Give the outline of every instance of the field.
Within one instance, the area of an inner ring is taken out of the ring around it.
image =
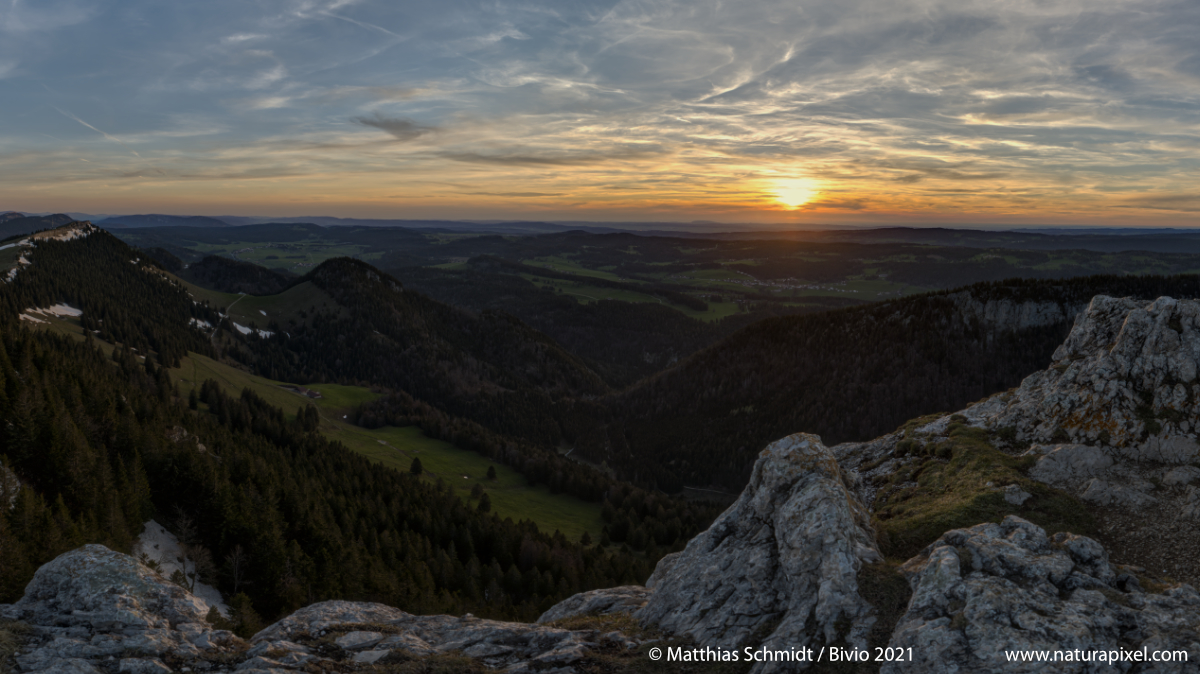
[[[584,267],[563,256],[551,256],[532,259],[522,261],[530,266],[543,267],[554,271],[581,276],[588,276],[613,281],[635,284],[640,281],[623,278],[611,272]]]
[[[312,402],[320,412],[322,434],[387,467],[404,471],[410,470],[413,458],[420,458],[429,480],[443,479],[467,502],[472,487],[478,482],[483,485],[491,500],[494,513],[514,520],[531,519],[545,532],[557,530],[576,541],[586,531],[597,541],[602,527],[598,506],[564,494],[554,495],[544,486],[530,487],[520,474],[479,454],[427,436],[417,427],[387,427],[371,430],[357,427],[343,420],[353,406],[375,399],[379,395],[364,388],[331,384],[313,384],[306,387],[322,393],[322,398],[312,400],[281,387],[280,383],[250,374],[200,355],[190,353],[179,368],[171,372],[185,394],[195,385],[211,378],[219,383],[230,393],[237,394],[244,388],[250,388],[292,418],[299,407]],[[496,468],[497,480],[489,481],[486,477],[488,467]]]

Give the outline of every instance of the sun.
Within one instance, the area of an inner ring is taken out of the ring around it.
[[[774,192],[778,201],[791,209],[796,209],[812,200],[819,192],[817,185],[813,180],[800,178],[802,179],[783,179],[774,181]]]

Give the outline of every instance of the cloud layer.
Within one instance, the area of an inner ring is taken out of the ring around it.
[[[648,220],[704,218],[748,222],[1085,222],[1189,224],[1200,210],[1200,4],[1151,0],[854,1],[584,0],[394,3],[383,0],[283,0],[162,3],[145,0],[14,0],[0,12],[0,207],[29,210],[317,213],[403,217],[521,217]],[[814,200],[792,211],[775,199],[773,183],[808,178],[820,189]]]

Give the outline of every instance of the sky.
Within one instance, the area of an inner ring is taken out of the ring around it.
[[[1143,0],[595,0],[204,0],[0,0],[0,210],[397,218],[719,222],[761,224],[1045,225],[1200,226],[1200,2]]]

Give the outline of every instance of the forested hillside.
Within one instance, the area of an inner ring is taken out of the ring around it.
[[[261,295],[269,295],[281,293],[298,278],[296,275],[269,269],[250,263],[210,255],[178,271],[180,278],[204,287],[222,292]]]
[[[122,343],[143,353],[154,350],[163,362],[173,364],[189,350],[207,354],[212,350],[203,333],[189,327],[192,320],[218,322],[217,314],[205,305],[195,303],[181,284],[170,282],[156,264],[105,232],[89,225],[72,225],[84,237],[66,241],[48,237],[39,238],[29,254],[33,263],[19,266],[0,294],[0,315],[6,323],[17,323],[19,315],[26,309],[51,306],[62,301],[83,311],[82,321],[85,329],[92,330],[102,340]]]
[[[438,303],[419,294],[408,292],[394,279],[363,262],[342,258],[325,262],[306,277],[335,300],[340,310],[316,312],[291,325],[273,326],[274,337],[251,341],[231,353],[270,378],[302,381],[367,382],[401,390],[452,415],[474,420],[499,432],[553,446],[561,436],[552,410],[557,400],[568,397],[601,395],[608,390],[603,381],[581,361],[547,338],[509,315],[486,311],[476,315]]]
[[[706,524],[711,510],[622,486],[601,475],[594,496],[605,500],[610,526],[646,554],[582,544],[537,530],[532,523],[498,519],[481,506],[463,501],[444,485],[380,467],[315,432],[314,413],[287,414],[248,391],[232,397],[211,381],[191,400],[180,395],[165,366],[187,351],[218,354],[205,332],[189,326],[192,319],[218,323],[221,317],[189,297],[185,288],[107,233],[87,228],[86,235],[67,241],[39,240],[11,281],[0,284],[0,417],[10,421],[0,431],[0,461],[22,481],[13,509],[0,514],[0,603],[17,598],[36,567],[64,551],[92,541],[127,551],[145,519],[156,517],[182,536],[204,580],[215,584],[231,599],[239,629],[247,633],[281,613],[320,599],[378,600],[416,612],[474,612],[482,615],[533,618],[551,603],[580,590],[644,580],[656,558]],[[444,314],[427,299],[372,285],[389,282],[360,263],[345,262],[313,276],[346,303],[348,318],[328,320],[331,327],[353,330],[368,307],[391,307],[430,330],[454,328],[464,332],[425,334],[396,314],[372,325],[414,350],[424,341],[446,340],[432,356],[491,371],[452,349],[449,340],[461,339],[468,348],[474,330],[486,353],[489,336],[479,323]],[[63,303],[81,309],[86,338],[56,334],[17,317],[28,309]],[[237,333],[222,329],[219,349],[235,351]],[[380,407],[373,423],[403,422]],[[452,419],[429,410],[430,418],[449,427]],[[340,354],[348,359],[359,350],[353,341]],[[526,338],[529,329],[517,326],[512,334]],[[512,345],[492,345],[501,353]]]
[[[1062,281],[1017,280],[975,285],[957,294],[946,292],[814,315],[768,319],[752,325],[657,376],[597,404],[583,404],[569,435],[585,454],[620,468],[620,474],[649,481],[668,491],[716,483],[735,491],[743,486],[756,453],[771,440],[799,431],[818,433],[828,444],[876,437],[910,419],[933,412],[957,409],[972,401],[1019,384],[1024,377],[1044,367],[1069,330],[1075,312],[1096,294],[1150,298],[1165,295],[1190,298],[1200,293],[1200,276],[1092,277]],[[1066,317],[1051,324],[1015,329],[1013,325],[989,323],[963,310],[965,294],[976,307],[996,304],[1048,303],[1062,308]]]

